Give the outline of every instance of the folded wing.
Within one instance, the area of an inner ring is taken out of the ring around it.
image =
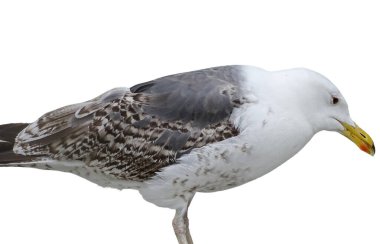
[[[243,104],[243,99],[240,94],[239,84],[242,79],[239,66],[225,66],[173,75],[137,85],[130,89],[118,88],[110,91],[92,100],[82,103],[68,106],[48,113],[24,129],[16,139],[15,152],[24,155],[45,155],[54,159],[63,160],[81,160],[105,173],[120,179],[142,181],[152,176],[163,167],[175,163],[179,156],[189,152],[193,149],[237,135],[239,131],[230,124],[229,118],[234,108]]]

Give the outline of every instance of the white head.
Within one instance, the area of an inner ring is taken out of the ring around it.
[[[290,70],[280,71],[271,73],[274,79],[276,88],[270,87],[276,90],[278,102],[285,108],[296,109],[301,113],[310,124],[315,132],[323,130],[336,131],[344,135],[355,143],[364,151],[372,155],[375,153],[375,149],[374,144],[370,136],[356,125],[350,117],[347,103],[343,96],[334,84],[325,77],[318,73],[307,69],[292,69]]]

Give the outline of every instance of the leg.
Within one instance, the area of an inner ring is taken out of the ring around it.
[[[187,216],[188,208],[190,204],[191,200],[190,200],[187,205],[183,208],[177,209],[176,212],[175,216],[173,220],[173,227],[178,240],[179,244],[193,244],[189,229],[189,221]]]

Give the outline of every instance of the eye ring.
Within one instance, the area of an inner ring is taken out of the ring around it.
[[[335,105],[339,103],[339,98],[334,96],[332,96],[332,104]]]

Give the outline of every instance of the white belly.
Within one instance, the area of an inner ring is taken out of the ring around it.
[[[107,175],[102,172],[96,168],[87,166],[84,162],[80,161],[71,161],[41,160],[43,161],[35,162],[27,167],[30,167],[47,170],[55,170],[63,172],[71,173],[81,177],[100,186],[105,187],[115,188],[120,190],[125,189],[137,189],[141,186],[141,182],[128,181],[119,179],[111,175]]]

